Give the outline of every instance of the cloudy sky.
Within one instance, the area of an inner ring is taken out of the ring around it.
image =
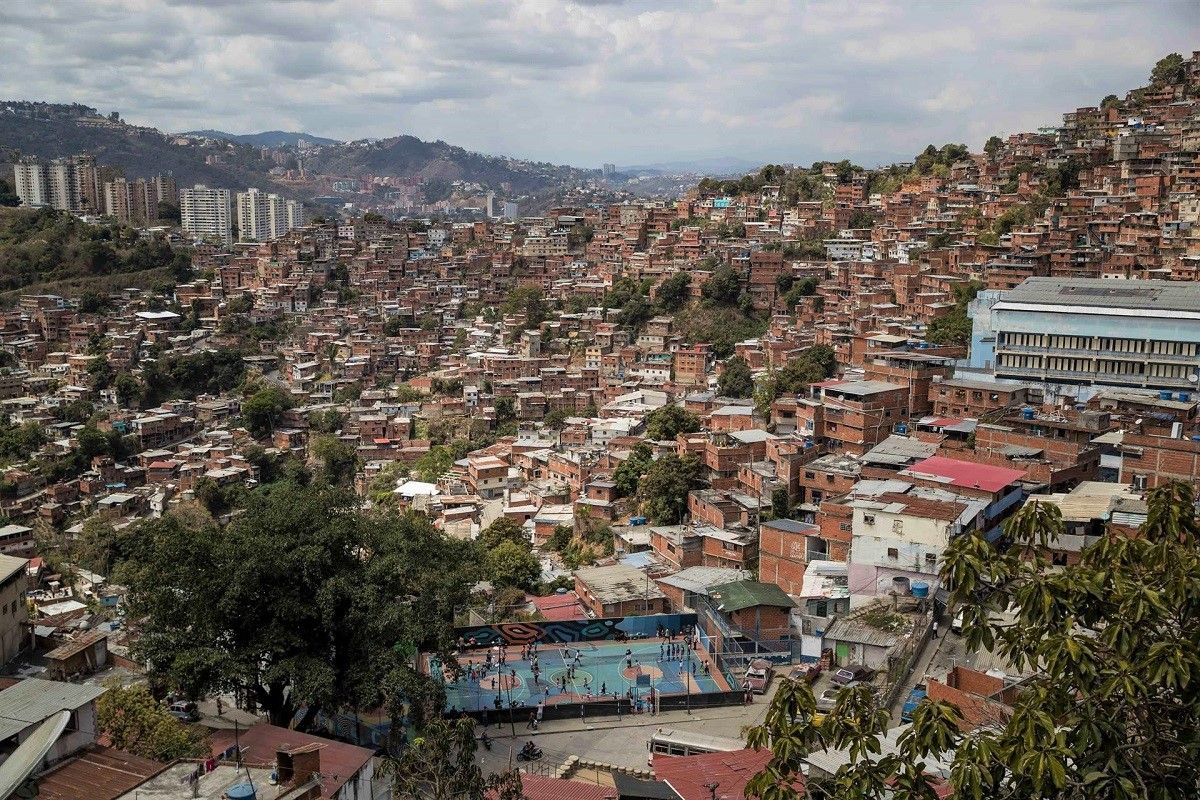
[[[1056,2],[857,0],[790,2],[771,0],[255,0],[0,0],[0,98],[76,101],[171,131],[211,127],[238,133],[272,129],[301,130],[341,138],[382,137],[403,132],[483,151],[588,166],[734,156],[759,163],[848,157],[869,164],[913,154],[929,142],[963,141],[977,149],[987,136],[1056,123],[1061,112],[1140,85],[1159,56],[1200,46],[1200,3],[1195,0],[1063,0]]]

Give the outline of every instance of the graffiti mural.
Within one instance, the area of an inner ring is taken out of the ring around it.
[[[563,644],[594,641],[618,641],[626,639],[649,638],[657,636],[660,628],[665,628],[675,634],[696,624],[696,614],[664,614],[659,615],[546,622],[519,622],[457,628],[456,635],[469,646],[520,645],[533,643],[544,644]]]

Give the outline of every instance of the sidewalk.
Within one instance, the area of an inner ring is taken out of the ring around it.
[[[941,635],[937,640],[926,637],[921,652],[915,661],[899,695],[890,710],[893,726],[897,726],[901,724],[900,716],[905,702],[914,687],[924,682],[930,666],[942,645],[946,640],[945,635]]]

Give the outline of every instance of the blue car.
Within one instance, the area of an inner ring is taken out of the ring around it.
[[[919,703],[926,697],[927,693],[926,688],[922,685],[917,685],[910,693],[902,708],[901,717],[901,721],[907,723],[912,721],[912,714]]]

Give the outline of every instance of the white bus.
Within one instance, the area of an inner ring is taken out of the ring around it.
[[[704,753],[727,752],[745,749],[745,744],[741,741],[733,738],[710,735],[686,730],[665,729],[659,728],[651,736],[648,743],[651,758],[654,753],[675,756],[687,756]]]

